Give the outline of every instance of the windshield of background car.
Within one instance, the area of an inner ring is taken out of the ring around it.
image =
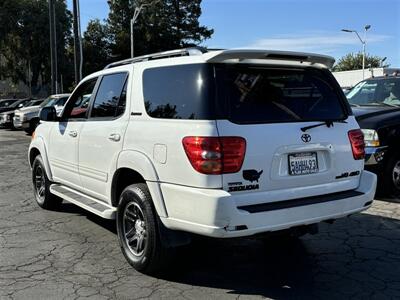
[[[350,104],[357,105],[391,105],[396,106],[400,105],[400,78],[391,78],[387,79],[381,79],[369,80],[361,82],[354,87],[346,96]]]
[[[337,85],[325,70],[313,69],[270,68],[266,67],[243,65],[216,65],[217,91],[219,102],[224,106],[230,121],[241,124],[295,122],[330,120],[339,120],[347,118],[347,110]]]
[[[51,97],[49,97],[45,99],[40,106],[41,107],[45,107],[54,105],[54,104],[57,99],[58,98]]]
[[[24,103],[24,100],[19,100],[21,101],[17,101],[10,105],[9,107],[12,108],[16,108],[22,103]]]
[[[39,105],[44,101],[42,100],[33,100],[29,102],[24,106],[26,107],[35,106]]]
[[[60,106],[64,106],[69,97],[70,96],[64,96],[66,97],[62,97],[57,100],[55,105]]]
[[[0,107],[7,107],[11,105],[11,104],[16,102],[16,100],[3,100],[5,101],[0,101]]]

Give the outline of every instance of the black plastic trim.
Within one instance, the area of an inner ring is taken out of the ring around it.
[[[240,206],[236,208],[244,210],[250,213],[256,213],[277,210],[295,207],[317,204],[349,198],[363,195],[364,193],[354,190],[349,190],[351,191],[346,191],[322,195],[303,198],[266,203],[252,205]]]

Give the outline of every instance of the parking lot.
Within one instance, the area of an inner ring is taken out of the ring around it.
[[[113,222],[105,221],[65,201],[60,211],[44,211],[35,204],[32,193],[30,171],[26,158],[30,137],[19,131],[0,130],[0,299],[77,299],[90,298],[94,299],[113,298],[121,299],[152,298],[194,298],[198,299],[217,298],[252,298],[262,297],[278,299],[289,298],[400,298],[400,200],[377,200],[369,211],[333,223],[321,225],[319,234],[305,237],[290,243],[279,243],[266,246],[255,239],[222,241],[200,240],[180,253],[175,264],[171,266],[171,271],[159,278],[142,275],[128,265],[120,252]]]

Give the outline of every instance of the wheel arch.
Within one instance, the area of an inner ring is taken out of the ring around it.
[[[159,183],[157,173],[151,160],[143,153],[136,151],[128,150],[120,153],[118,158],[116,171],[114,172],[111,183],[111,203],[115,208],[118,204],[120,194],[125,187],[131,184],[138,183],[146,183],[153,201],[157,214],[161,217],[166,217],[168,216]]]
[[[36,137],[31,143],[29,148],[28,157],[30,167],[32,167],[34,160],[37,155],[41,155],[42,157],[45,168],[46,174],[50,181],[53,181],[53,179],[51,170],[48,158],[46,147],[44,141],[41,137]]]

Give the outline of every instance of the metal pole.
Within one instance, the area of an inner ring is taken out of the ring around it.
[[[362,53],[363,57],[362,58],[362,63],[363,77],[364,80],[365,76],[365,67],[366,49],[366,38],[367,30],[371,28],[371,25],[365,25],[364,30],[365,28],[364,36],[364,40],[360,37],[359,33],[355,30],[346,29],[342,29],[342,31],[347,32],[353,32],[356,34],[363,46]]]
[[[133,17],[130,21],[130,26],[131,48],[131,58],[135,57],[134,56],[134,42],[133,29],[134,21]]]
[[[133,28],[134,24],[139,16],[143,8],[149,5],[150,4],[143,4],[138,7],[135,8],[134,14],[131,20],[130,21],[130,26],[131,44],[131,58],[135,57],[134,56],[134,39]],[[160,1],[157,1],[152,4],[154,4]]]
[[[78,28],[79,46],[80,57],[79,72],[79,82],[82,78],[83,58],[82,40],[81,32],[80,17],[80,11],[79,0],[77,0],[77,18]]]
[[[55,2],[53,2],[53,19],[54,37],[54,46],[53,50],[54,52],[55,70],[55,93],[57,94],[59,90],[58,77],[58,62],[57,43],[57,38],[56,21],[55,6]]]
[[[28,74],[29,78],[28,76],[29,84],[29,97],[32,98],[32,84],[31,69],[31,61],[29,58],[28,69]]]
[[[366,49],[365,51],[366,46],[365,45],[365,40],[363,43],[363,52],[362,65],[363,73],[362,71],[363,77],[363,81],[365,77],[365,58],[366,52],[365,54]]]
[[[73,0],[73,23],[74,43],[74,67],[75,83],[78,84],[80,80],[79,75],[80,56],[79,53],[80,51],[79,42],[78,19],[78,13],[77,0]]]
[[[56,46],[55,42],[54,13],[54,0],[49,0],[49,15],[50,35],[50,49],[51,69],[51,93],[54,94],[56,90],[56,54],[54,50],[55,50]]]

